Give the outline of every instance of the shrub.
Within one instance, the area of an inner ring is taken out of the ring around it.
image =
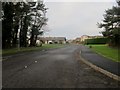
[[[104,44],[108,43],[108,39],[106,38],[96,38],[92,39],[87,39],[85,40],[85,44]]]

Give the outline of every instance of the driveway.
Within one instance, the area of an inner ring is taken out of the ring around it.
[[[15,56],[9,57],[5,60],[2,62],[3,70],[3,81],[3,88],[113,88],[120,86],[120,83],[98,72],[97,72],[85,64],[80,60],[79,54],[80,50],[80,46],[78,45],[69,45],[67,46],[62,48],[54,49],[43,51],[38,51],[31,53],[24,54]]]

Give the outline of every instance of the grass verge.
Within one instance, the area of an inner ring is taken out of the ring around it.
[[[10,55],[24,52],[28,52],[42,50],[47,49],[58,48],[66,46],[63,44],[43,44],[43,46],[41,47],[28,47],[24,48],[26,47],[21,48],[17,49],[19,48],[6,49],[2,50],[2,55]]]
[[[97,53],[103,56],[112,60],[116,62],[120,62],[120,60],[118,58],[118,49],[109,47],[110,46],[104,45],[89,45],[87,46],[92,46],[92,48],[91,49]]]

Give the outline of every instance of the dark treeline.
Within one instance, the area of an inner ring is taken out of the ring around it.
[[[37,46],[36,45],[37,36],[43,34],[44,30],[43,32],[41,29],[43,25],[47,25],[46,22],[47,22],[47,18],[45,16],[47,8],[45,8],[45,6],[43,2],[39,1],[35,2],[13,2],[15,3],[11,2],[2,2],[2,47],[3,49],[7,48],[11,48],[16,47],[19,45],[19,47]]]
[[[102,22],[103,23],[98,23],[99,28],[104,28],[104,31],[102,32],[103,36],[107,37],[109,40],[109,45],[112,46],[116,46],[114,47],[119,46],[120,46],[120,1],[118,0],[117,2],[117,6],[113,6],[112,8],[105,11],[104,18]]]

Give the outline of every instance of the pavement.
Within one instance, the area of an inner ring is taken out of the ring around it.
[[[119,82],[108,77],[96,71],[87,65],[82,62],[79,53],[82,47],[83,46],[77,45],[68,45],[68,46],[56,49],[54,49],[42,51],[33,52],[25,54],[16,55],[11,57],[7,57],[5,61],[4,59],[2,62],[2,87],[5,88],[116,88],[120,87],[120,82]]]
[[[120,76],[120,63],[119,62],[115,62],[98,54],[94,52],[91,50],[89,50],[91,49],[85,46],[81,45],[80,44],[81,53],[82,57],[86,60],[99,67],[112,73],[116,75]]]

